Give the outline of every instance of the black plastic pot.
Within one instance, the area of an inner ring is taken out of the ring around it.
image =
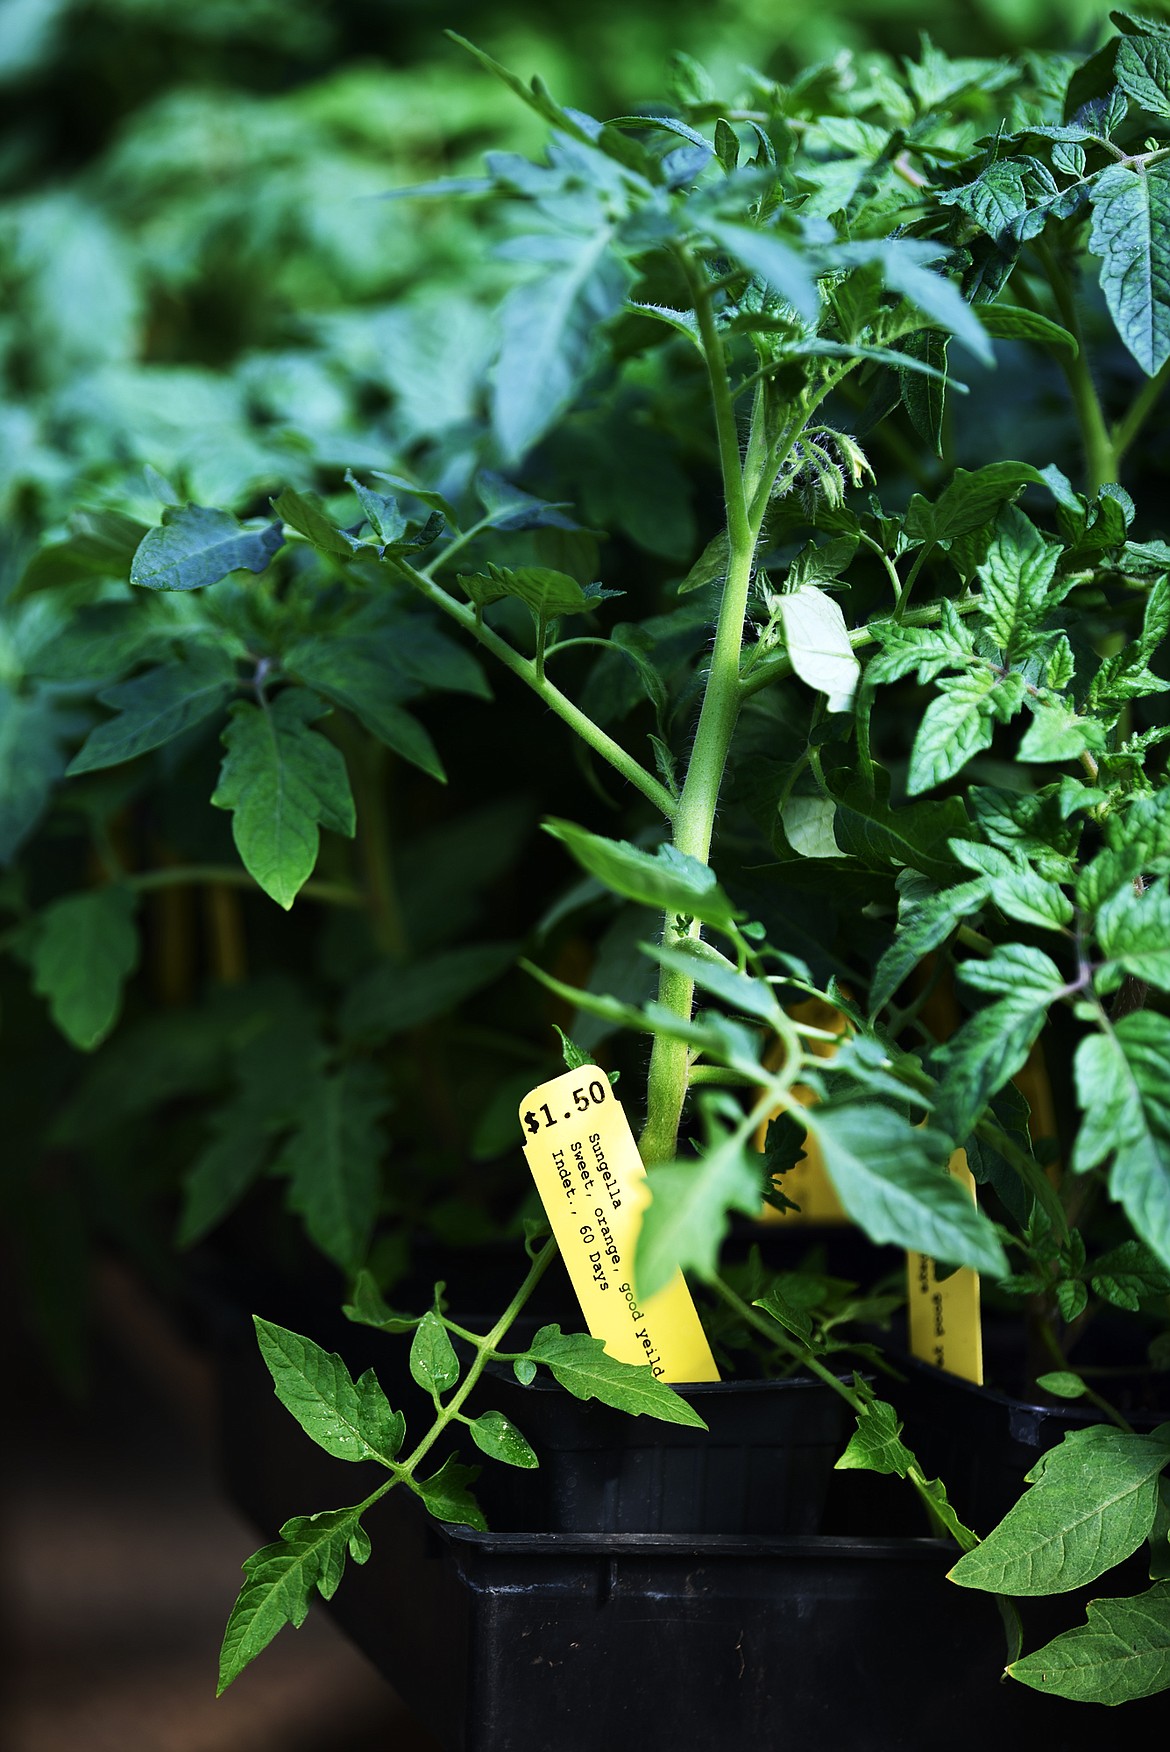
[[[540,1455],[540,1468],[530,1475],[495,1467],[480,1480],[481,1497],[491,1525],[503,1531],[534,1530],[556,1533],[807,1533],[819,1530],[834,1465],[848,1438],[849,1407],[833,1389],[813,1378],[708,1382],[680,1386],[679,1391],[707,1422],[707,1432],[623,1414],[595,1402],[578,1402],[553,1383],[537,1380],[524,1388],[501,1369],[486,1375],[478,1391],[479,1402],[507,1413]]]
[[[1006,1752],[1035,1740],[1051,1752],[1095,1752],[1109,1727],[1165,1729],[1164,1698],[1129,1705],[1120,1717],[999,1682],[1005,1641],[994,1601],[945,1580],[955,1549],[943,1541],[860,1532],[854,1483],[871,1484],[900,1512],[911,1495],[893,1479],[833,1474],[832,1535],[497,1531],[487,1534],[438,1525],[407,1492],[393,1491],[367,1514],[371,1560],[348,1568],[329,1609],[447,1752],[595,1752],[600,1743],[635,1743],[646,1752],[808,1752],[813,1746],[860,1752],[900,1752],[946,1737],[948,1752],[985,1752],[993,1735]],[[220,1325],[225,1470],[230,1493],[268,1538],[289,1516],[360,1499],[381,1477],[376,1468],[343,1466],[312,1446],[276,1401],[246,1319],[224,1309]],[[1082,1617],[1087,1592],[1026,1603],[1026,1647],[1034,1648]],[[390,1347],[375,1335],[351,1328],[343,1350],[354,1369]],[[1109,1592],[1139,1592],[1146,1584],[1140,1560],[1109,1585]],[[540,1477],[516,1475],[522,1489]]]
[[[1042,1404],[965,1381],[911,1357],[899,1357],[896,1364],[907,1379],[883,1389],[896,1406],[904,1422],[904,1439],[918,1456],[928,1475],[942,1477],[958,1513],[975,1531],[985,1536],[1019,1499],[1025,1487],[1025,1475],[1046,1451],[1057,1445],[1067,1432],[1102,1422],[1102,1412],[1085,1402]],[[1127,1416],[1135,1429],[1152,1429],[1170,1415],[1127,1406]]]

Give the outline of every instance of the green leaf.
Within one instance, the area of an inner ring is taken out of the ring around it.
[[[317,862],[320,825],[352,838],[355,828],[354,807],[344,760],[338,749],[310,727],[326,710],[318,699],[302,689],[286,689],[260,706],[242,700],[234,705],[222,739],[227,751],[212,804],[233,811],[233,838],[245,866],[263,890],[287,911]]]
[[[912,538],[935,542],[948,541],[979,529],[993,518],[1001,505],[1017,497],[1025,484],[1046,485],[1045,476],[1031,465],[1014,461],[1000,461],[973,471],[956,468],[953,479],[933,505],[919,494],[912,496],[905,518],[905,533]]]
[[[554,819],[543,823],[545,830],[565,845],[580,867],[615,893],[665,912],[698,919],[717,928],[727,929],[739,916],[709,866],[665,843],[653,854],[627,842],[604,838],[566,821]]]
[[[1118,164],[1106,168],[1091,185],[1093,218],[1088,247],[1101,258],[1100,283],[1120,338],[1147,375],[1154,375],[1170,355],[1170,262],[1167,258],[1167,239],[1170,235],[1170,165],[1156,163],[1137,171]]]
[[[1042,617],[1062,550],[1059,545],[1046,540],[1018,508],[1009,504],[1000,513],[986,558],[978,569],[987,617],[1000,649],[1013,652],[1022,635],[1033,632]]]
[[[802,1116],[821,1146],[829,1174],[844,1208],[875,1242],[890,1242],[950,1264],[964,1265],[996,1277],[1007,1274],[1007,1261],[993,1227],[945,1168],[952,1143],[938,1133],[913,1125],[889,1108],[868,1104],[835,1108],[812,1107]]]
[[[924,956],[942,944],[951,934],[963,918],[978,910],[987,897],[987,883],[981,880],[961,884],[906,906],[895,937],[880,959],[870,987],[870,1008],[873,1015],[886,1004]]]
[[[942,456],[942,438],[947,386],[946,367],[950,338],[933,329],[924,329],[907,336],[903,344],[909,361],[913,360],[913,367],[902,371],[902,400],[913,427],[935,456]]]
[[[988,846],[973,840],[956,841],[952,848],[958,861],[987,878],[990,898],[1008,917],[1042,929],[1061,928],[1073,919],[1072,904],[1058,885],[1045,879],[1022,860],[1018,853],[1013,857],[998,847]]]
[[[825,705],[830,713],[850,710],[860,675],[860,665],[851,645],[841,608],[835,599],[813,585],[803,585],[778,597],[777,605],[788,653],[796,674],[808,685],[827,696]]]
[[[1099,1425],[1067,1433],[1058,1447],[1047,1453],[1028,1476],[1032,1486],[976,1549],[960,1557],[949,1578],[961,1586],[1018,1596],[1060,1593],[1087,1586],[1139,1548],[1150,1532],[1157,1504],[1158,1476],[1170,1461],[1170,1424],[1146,1436]]]
[[[907,790],[912,797],[955,776],[975,754],[989,747],[993,741],[996,721],[990,700],[997,683],[994,673],[986,670],[942,680],[938,696],[928,705],[916,735],[907,778]]]
[[[382,1186],[381,1165],[386,1152],[386,1139],[381,1124],[387,1101],[382,1073],[370,1063],[350,1060],[331,1073],[319,1073],[296,1092],[299,1098],[295,1127],[273,1167],[273,1172],[290,1177],[289,1205],[302,1217],[309,1235],[324,1254],[351,1275],[364,1261],[378,1213]]]
[[[1170,43],[1153,36],[1127,36],[1118,41],[1114,72],[1118,84],[1148,115],[1170,118]]]
[[[1087,1390],[1086,1384],[1082,1378],[1074,1372],[1065,1370],[1058,1370],[1036,1376],[1036,1385],[1045,1391],[1059,1398],[1073,1400],[1083,1397]]]
[[[1137,1312],[1145,1298],[1163,1297],[1170,1293],[1170,1271],[1159,1263],[1148,1247],[1133,1239],[1121,1243],[1094,1261],[1090,1281],[1094,1293],[1116,1306]]]
[[[485,574],[460,575],[459,582],[471,600],[480,608],[510,596],[519,599],[543,622],[558,616],[587,612],[596,607],[598,599],[587,597],[581,585],[569,574],[547,567],[504,568],[490,563]]]
[[[57,584],[71,583],[88,578],[127,579],[136,548],[148,532],[145,526],[120,512],[90,510],[76,513],[71,520],[72,532],[69,540],[44,545],[35,553],[21,576],[20,593],[25,594]]]
[[[974,306],[975,313],[989,334],[995,338],[1034,342],[1056,352],[1062,352],[1077,356],[1079,349],[1075,336],[1065,328],[1039,313],[1022,307],[989,303]]]
[[[553,271],[512,289],[500,312],[502,342],[495,371],[491,422],[506,462],[518,463],[546,433],[571,402],[596,358],[598,330],[624,305],[632,275],[627,265],[612,253],[613,231],[602,225],[583,234],[564,238],[564,258]]]
[[[1037,1651],[1010,1664],[1006,1670],[1012,1678],[1039,1691],[1076,1701],[1118,1705],[1170,1688],[1170,1582],[1160,1581],[1144,1594],[1133,1597],[1093,1600],[1087,1604],[1086,1623],[1062,1634]]]
[[[54,787],[66,768],[60,745],[68,729],[50,695],[43,693],[17,693],[0,682],[0,865],[8,864],[37,826],[49,802]]]
[[[469,1488],[479,1475],[480,1467],[466,1467],[453,1456],[445,1461],[437,1473],[424,1480],[410,1479],[409,1483],[435,1518],[446,1523],[465,1525],[479,1531],[487,1531],[487,1523]]]
[[[416,1328],[410,1351],[409,1362],[411,1375],[416,1384],[433,1395],[439,1395],[455,1385],[460,1376],[460,1366],[449,1336],[441,1320],[433,1311],[427,1311]]]
[[[475,1444],[488,1456],[504,1463],[526,1469],[536,1468],[539,1464],[537,1455],[517,1427],[503,1414],[495,1410],[488,1410],[469,1422],[469,1431]]]
[[[701,939],[687,938],[674,945],[642,943],[638,946],[660,964],[682,973],[719,998],[734,1012],[753,1017],[766,1023],[774,1022],[778,1007],[777,1000],[770,986],[764,981],[739,973],[733,964]]]
[[[821,308],[813,266],[791,245],[783,241],[774,232],[731,222],[711,221],[705,226],[717,246],[758,277],[808,321],[815,321]]]
[[[272,1150],[271,1127],[262,1119],[245,1122],[233,1103],[214,1117],[215,1136],[194,1160],[184,1177],[184,1204],[176,1235],[176,1244],[182,1249],[193,1245],[213,1229],[236,1206],[262,1173]]]
[[[706,1279],[716,1274],[720,1246],[728,1231],[731,1210],[758,1217],[762,1198],[762,1164],[759,1154],[731,1135],[706,1146],[701,1156],[652,1168],[647,1176],[652,1200],[645,1210],[636,1248],[635,1279],[640,1295],[651,1296],[670,1282],[678,1269],[693,1269]]]
[[[468,997],[492,984],[516,962],[516,944],[504,943],[471,946],[443,951],[406,963],[383,963],[360,978],[351,988],[341,1009],[341,1025],[345,1035],[370,1040],[386,1040],[439,1016],[450,1014]]]
[[[386,661],[380,645],[364,637],[340,637],[330,640],[316,639],[299,642],[286,653],[282,664],[288,672],[335,703],[352,712],[371,734],[401,757],[440,782],[446,782],[446,774],[429,732],[398,703],[402,690],[396,679],[396,664]]]
[[[936,1106],[936,1116],[957,1140],[964,1143],[983,1116],[989,1101],[1022,1067],[1047,1017],[1048,1009],[1065,984],[1057,966],[1040,951],[1021,945],[1010,945],[997,950],[987,963],[967,961],[960,971],[968,983],[1007,994],[969,1018],[938,1052],[946,1071]]]
[[[119,1017],[124,981],[138,964],[139,944],[134,919],[138,898],[131,888],[114,884],[54,901],[37,916],[31,950],[33,989],[47,999],[54,1022],[71,1043],[87,1052],[104,1041]]]
[[[1150,884],[1141,895],[1136,892],[1132,883],[1120,888],[1102,903],[1096,915],[1096,934],[1102,949],[1112,963],[1139,978],[1170,990],[1170,888],[1165,877]]]
[[[1024,762],[1056,763],[1078,759],[1084,751],[1101,752],[1105,744],[1105,729],[1097,720],[1080,716],[1071,706],[1058,706],[1029,702],[1033,715],[1032,720],[1019,745],[1018,758]]]
[[[263,571],[284,542],[281,524],[273,523],[260,530],[248,530],[230,513],[189,504],[182,507],[164,507],[161,528],[149,530],[137,548],[130,571],[130,583],[150,589],[187,591],[205,587],[240,569],[256,573]]]
[[[273,1380],[276,1396],[315,1443],[335,1458],[351,1462],[374,1461],[391,1467],[405,1439],[405,1422],[401,1413],[392,1411],[372,1370],[368,1370],[355,1382],[340,1356],[325,1351],[310,1339],[254,1315],[258,1344]]]
[[[350,1321],[394,1334],[413,1331],[419,1322],[419,1317],[397,1313],[387,1305],[373,1276],[367,1269],[361,1269],[355,1278],[351,1301],[343,1305],[343,1312]]]
[[[889,775],[879,772],[876,792],[859,779],[852,780],[836,802],[835,833],[840,849],[871,869],[912,868],[938,881],[949,881],[956,873],[957,860],[948,851],[949,841],[964,838],[971,830],[963,800],[956,797],[918,802],[895,808],[889,804]]]
[[[1105,1031],[1081,1040],[1073,1062],[1078,1096],[1084,1115],[1073,1152],[1073,1168],[1082,1173],[1114,1157],[1109,1180],[1111,1196],[1125,1207],[1137,1237],[1147,1243],[1162,1264],[1170,1269],[1170,1084],[1165,1073],[1170,1060],[1170,1018],[1143,1010],[1124,1017]]]
[[[331,1598],[342,1576],[347,1550],[359,1564],[369,1555],[369,1543],[360,1525],[361,1507],[328,1511],[316,1515],[294,1517],[281,1528],[280,1539],[254,1553],[243,1566],[246,1579],[228,1621],[221,1650],[217,1695],[267,1646],[286,1623],[298,1628],[305,1622],[314,1589],[325,1599]]]
[[[855,242],[839,245],[834,253],[839,259],[861,263],[872,261],[879,265],[885,285],[892,291],[900,294],[931,323],[950,333],[986,365],[994,365],[994,353],[982,326],[955,283],[926,263],[931,256],[940,253],[936,247],[914,239],[895,238],[871,242]]]
[[[914,1456],[899,1439],[903,1427],[893,1407],[879,1399],[865,1404],[857,1416],[857,1426],[844,1452],[835,1464],[836,1469],[860,1469],[905,1477],[914,1462]]]
[[[308,492],[301,493],[286,487],[271,503],[273,512],[287,525],[306,538],[318,551],[347,561],[353,558],[353,549],[316,494]]]
[[[160,666],[100,692],[99,701],[115,710],[119,715],[95,728],[67,769],[69,776],[116,765],[161,746],[217,713],[222,708],[235,682],[235,665],[221,648],[195,647],[180,661]]]
[[[561,1386],[579,1400],[595,1399],[630,1415],[647,1415],[661,1421],[701,1429],[707,1428],[700,1415],[668,1384],[656,1379],[649,1364],[627,1364],[609,1356],[602,1341],[585,1334],[564,1335],[556,1324],[540,1328],[526,1353],[528,1358],[547,1367]]]

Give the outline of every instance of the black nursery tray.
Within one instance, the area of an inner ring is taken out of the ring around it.
[[[1157,1698],[1128,1707],[1122,1716],[1037,1695],[998,1676],[1004,1660],[1004,1634],[994,1602],[945,1580],[955,1550],[935,1539],[827,1536],[483,1534],[430,1522],[411,1500],[390,1497],[370,1529],[376,1554],[365,1571],[348,1574],[333,1604],[339,1620],[448,1752],[595,1752],[599,1746],[636,1746],[640,1752],[830,1752],[898,1752],[943,1740],[951,1752],[984,1752],[992,1734],[1005,1749],[1037,1743],[1054,1752],[1100,1747],[1103,1727],[1166,1727],[1166,1702]]]

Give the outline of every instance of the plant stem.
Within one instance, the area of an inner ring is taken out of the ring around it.
[[[1117,479],[1118,459],[1088,362],[1077,304],[1063,267],[1049,244],[1041,237],[1036,246],[1063,324],[1077,341],[1077,354],[1072,358],[1062,349],[1059,354],[1059,363],[1068,384],[1080,428],[1085,455],[1086,485],[1090,495],[1095,496],[1100,487]]]
[[[505,1310],[488,1333],[481,1338],[473,1338],[476,1353],[463,1380],[447,1402],[439,1407],[434,1423],[407,1459],[397,1464],[400,1472],[407,1477],[438,1440],[449,1423],[453,1421],[478,1381],[486,1365],[498,1348],[501,1341],[528,1301],[558,1251],[555,1239],[549,1238],[533,1260],[527,1276]]]
[[[472,607],[457,600],[420,570],[398,556],[393,563],[431,603],[460,626],[503,665],[525,683],[594,752],[641,792],[668,821],[674,818],[675,799],[662,784],[540,672],[535,660],[523,656],[478,618]]]
[[[1158,401],[1170,377],[1170,360],[1167,360],[1153,377],[1149,378],[1142,386],[1125,415],[1115,424],[1112,434],[1112,442],[1115,466],[1119,471],[1122,460]]]
[[[684,251],[681,257],[690,285],[708,370],[727,517],[729,560],[708,674],[686,775],[673,817],[675,848],[705,864],[708,860],[716,808],[730,744],[740,706],[739,666],[755,550],[763,513],[750,517],[726,360],[709,289],[692,257]],[[648,1076],[646,1121],[640,1141],[641,1156],[647,1167],[673,1158],[688,1083],[689,1053],[686,1042],[655,1034]],[[665,966],[660,970],[658,1001],[677,1017],[689,1017],[693,1003],[693,980],[686,974]],[[763,471],[764,388],[761,383],[755,401],[747,452],[755,475]]]

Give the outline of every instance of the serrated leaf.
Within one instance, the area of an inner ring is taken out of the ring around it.
[[[1094,182],[1091,189],[1093,216],[1089,248],[1102,259],[1099,282],[1120,337],[1147,375],[1154,375],[1170,355],[1170,260],[1166,257],[1170,232],[1170,169],[1162,162],[1135,170],[1112,164]]]
[[[1125,35],[1118,41],[1114,72],[1118,84],[1149,116],[1170,117],[1170,44],[1154,36],[1135,36]]]
[[[1000,512],[986,558],[978,568],[987,618],[1000,649],[1010,653],[1024,636],[1035,630],[1044,612],[1061,552],[1060,546],[1045,539],[1024,514],[1014,505],[1008,505]]]
[[[778,597],[777,607],[784,633],[786,648],[796,674],[807,684],[826,696],[826,707],[830,713],[850,710],[861,671],[859,662],[853,651],[840,605],[835,599],[813,585],[803,585]]]
[[[343,1305],[342,1312],[350,1321],[395,1334],[415,1330],[420,1317],[398,1313],[387,1305],[375,1280],[369,1270],[363,1269],[356,1276],[350,1301]]]
[[[810,323],[818,317],[820,306],[813,267],[797,248],[782,239],[774,232],[731,222],[708,222],[706,228],[716,245],[761,279]]]
[[[885,1005],[925,955],[943,943],[963,918],[978,910],[987,898],[988,884],[983,880],[961,884],[933,895],[907,908],[893,941],[883,954],[876,968],[870,991],[871,1015]]]
[[[1170,1270],[1160,1264],[1149,1248],[1139,1241],[1131,1239],[1120,1244],[1094,1261],[1090,1281],[1094,1293],[1116,1306],[1135,1312],[1139,1310],[1143,1299],[1170,1295]]]
[[[957,861],[987,878],[989,896],[1009,918],[1044,929],[1059,928],[1069,923],[1073,916],[1072,904],[1059,886],[1041,876],[1020,858],[1018,853],[1013,857],[998,847],[985,845],[975,840],[959,840],[952,845]]]
[[[479,1531],[487,1531],[487,1523],[470,1489],[481,1469],[477,1467],[466,1467],[453,1456],[445,1461],[437,1473],[424,1480],[410,1479],[411,1486],[420,1497],[431,1514],[440,1521],[467,1526]]]
[[[1010,1677],[1037,1690],[1075,1701],[1119,1705],[1170,1688],[1170,1582],[1159,1581],[1144,1594],[1133,1597],[1092,1600],[1087,1604],[1086,1623],[1062,1634],[1037,1651],[1008,1665]]]
[[[470,1435],[478,1448],[490,1457],[507,1464],[526,1469],[536,1468],[539,1464],[538,1457],[518,1428],[501,1412],[489,1409],[471,1421],[468,1426]]]
[[[836,1469],[859,1469],[905,1477],[914,1462],[914,1456],[899,1439],[903,1427],[893,1407],[879,1399],[865,1404],[857,1416],[857,1426],[844,1452],[835,1464]]]
[[[1003,305],[997,302],[975,305],[975,313],[989,334],[995,338],[1033,342],[1047,347],[1051,350],[1077,356],[1079,349],[1075,336],[1062,326],[1039,313],[1023,307]]]
[[[221,1649],[217,1695],[221,1695],[247,1664],[263,1651],[286,1623],[298,1628],[304,1623],[314,1590],[326,1599],[331,1598],[342,1576],[347,1550],[359,1564],[368,1556],[369,1543],[359,1522],[360,1507],[325,1512],[316,1515],[295,1517],[282,1526],[280,1540],[258,1550],[243,1565],[246,1578],[228,1621]]]
[[[180,1249],[194,1245],[216,1226],[239,1202],[262,1173],[273,1148],[270,1127],[263,1120],[245,1124],[234,1106],[229,1106],[216,1116],[215,1136],[199,1153],[184,1176],[184,1202],[175,1240]]]
[[[386,963],[374,967],[352,985],[341,1010],[341,1026],[346,1035],[367,1040],[390,1039],[438,1016],[452,1013],[466,998],[492,984],[516,962],[516,944],[496,943],[440,951],[408,963]]]
[[[118,716],[95,727],[67,769],[68,776],[117,765],[163,745],[219,712],[228,698],[235,681],[235,665],[223,650],[196,646],[179,661],[159,666],[102,691],[97,698],[116,712]]]
[[[356,1060],[308,1080],[300,1091],[295,1127],[274,1165],[273,1173],[289,1176],[289,1205],[300,1215],[311,1238],[326,1256],[351,1275],[364,1261],[379,1209],[386,1140],[380,1124],[388,1102],[382,1078],[374,1066]]]
[[[1170,1060],[1170,1018],[1142,1010],[1121,1018],[1106,1031],[1082,1039],[1074,1058],[1075,1080],[1083,1118],[1073,1151],[1073,1168],[1082,1173],[1113,1158],[1109,1181],[1111,1195],[1125,1207],[1137,1238],[1145,1242],[1164,1266],[1170,1268],[1170,1084],[1165,1073]]]
[[[1030,464],[1007,460],[986,465],[974,471],[956,469],[952,481],[932,505],[920,494],[914,494],[907,510],[904,527],[907,535],[925,541],[949,541],[980,528],[994,517],[1000,506],[1017,497],[1025,484],[1046,485],[1045,476]]]
[[[307,539],[317,550],[336,558],[348,561],[353,559],[353,547],[324,507],[319,497],[311,492],[298,492],[286,486],[277,498],[271,501],[272,510],[283,522]]]
[[[490,562],[484,574],[460,575],[459,582],[471,600],[479,607],[510,597],[520,600],[541,620],[589,611],[596,606],[598,598],[587,596],[579,583],[568,574],[549,567],[503,568]]]
[[[222,739],[227,750],[212,804],[233,811],[233,838],[245,866],[263,890],[287,910],[315,866],[319,844],[319,825],[351,837],[355,829],[354,807],[344,760],[336,746],[310,727],[326,710],[318,699],[304,690],[289,688],[261,706],[237,701]]]
[[[1163,877],[1150,884],[1140,895],[1131,883],[1120,888],[1101,905],[1097,912],[1095,929],[1100,946],[1110,961],[1136,977],[1170,990],[1170,887]]]
[[[942,437],[947,388],[946,371],[949,338],[935,329],[924,329],[908,336],[903,344],[908,356],[919,369],[906,369],[902,375],[902,400],[914,429],[935,456],[942,456]]]
[[[335,703],[352,712],[371,734],[404,759],[440,782],[446,782],[446,773],[429,732],[399,703],[403,691],[396,681],[397,666],[385,662],[379,645],[362,636],[329,640],[314,639],[298,642],[286,653],[283,662],[288,672]]]
[[[409,1355],[410,1372],[415,1383],[429,1393],[440,1394],[456,1384],[460,1371],[459,1363],[447,1331],[442,1322],[433,1311],[428,1311],[417,1324]]]
[[[881,773],[876,791],[872,791],[860,780],[853,780],[836,802],[835,831],[839,848],[872,869],[913,868],[935,880],[946,881],[954,877],[958,861],[948,849],[951,839],[962,839],[971,830],[963,800],[954,797],[893,807],[888,800],[888,776]]]
[[[37,915],[30,956],[34,991],[47,999],[54,1022],[73,1045],[90,1052],[109,1034],[119,1016],[124,982],[138,964],[139,942],[134,920],[138,897],[130,887],[115,884],[55,901]]]
[[[952,1148],[949,1138],[914,1125],[889,1108],[867,1103],[837,1108],[811,1107],[804,1117],[821,1146],[828,1172],[844,1208],[875,1242],[891,1242],[953,1265],[964,1265],[996,1277],[1006,1274],[1007,1263],[995,1230],[945,1168]]]
[[[993,741],[996,719],[991,707],[990,697],[996,685],[996,678],[989,670],[945,679],[940,684],[940,692],[927,708],[916,735],[907,778],[907,790],[912,797],[955,776],[975,754],[989,747]]]
[[[0,683],[0,865],[7,865],[36,828],[50,800],[54,786],[64,773],[66,761],[60,746],[70,727],[48,693],[19,693]]]
[[[502,342],[494,379],[491,422],[507,463],[519,462],[551,427],[576,394],[596,356],[598,329],[623,306],[631,279],[629,267],[612,253],[613,231],[603,226],[573,239],[565,260],[549,273],[514,288],[505,299],[500,315]]]
[[[627,842],[604,838],[566,821],[553,819],[543,823],[544,829],[561,842],[585,871],[617,894],[665,912],[694,918],[724,930],[739,916],[709,866],[665,843],[653,854]]]
[[[527,1352],[528,1358],[547,1367],[561,1386],[579,1400],[596,1399],[630,1415],[646,1415],[662,1421],[700,1429],[707,1427],[701,1417],[673,1387],[655,1378],[649,1364],[628,1364],[608,1355],[602,1341],[586,1334],[563,1334],[556,1324],[539,1329]]]
[[[976,1549],[962,1556],[949,1574],[957,1585],[1020,1596],[1066,1592],[1090,1584],[1137,1549],[1149,1535],[1157,1504],[1158,1476],[1170,1461],[1170,1424],[1149,1435],[1136,1435],[1102,1425],[1068,1433],[1029,1475],[1032,1486]]]
[[[635,1279],[640,1295],[649,1296],[664,1288],[681,1268],[708,1278],[716,1273],[720,1244],[728,1232],[730,1211],[759,1215],[762,1181],[760,1156],[732,1136],[711,1143],[698,1158],[652,1167],[647,1177],[652,1199],[644,1212],[635,1255]]]
[[[148,589],[186,591],[207,587],[239,569],[257,573],[263,571],[283,544],[281,523],[273,523],[260,530],[248,530],[229,512],[188,504],[181,507],[164,507],[161,527],[148,531],[136,550],[130,572],[130,583]]]
[[[778,1006],[772,988],[764,981],[739,973],[733,965],[701,939],[687,938],[674,945],[644,943],[639,945],[642,951],[662,965],[684,974],[705,990],[715,995],[734,1012],[766,1022],[774,1022]]]
[[[401,1413],[392,1411],[372,1371],[368,1370],[355,1382],[340,1355],[324,1351],[315,1341],[254,1315],[258,1344],[273,1380],[276,1396],[312,1440],[332,1456],[350,1462],[375,1461],[391,1467],[404,1441],[405,1423]]]

